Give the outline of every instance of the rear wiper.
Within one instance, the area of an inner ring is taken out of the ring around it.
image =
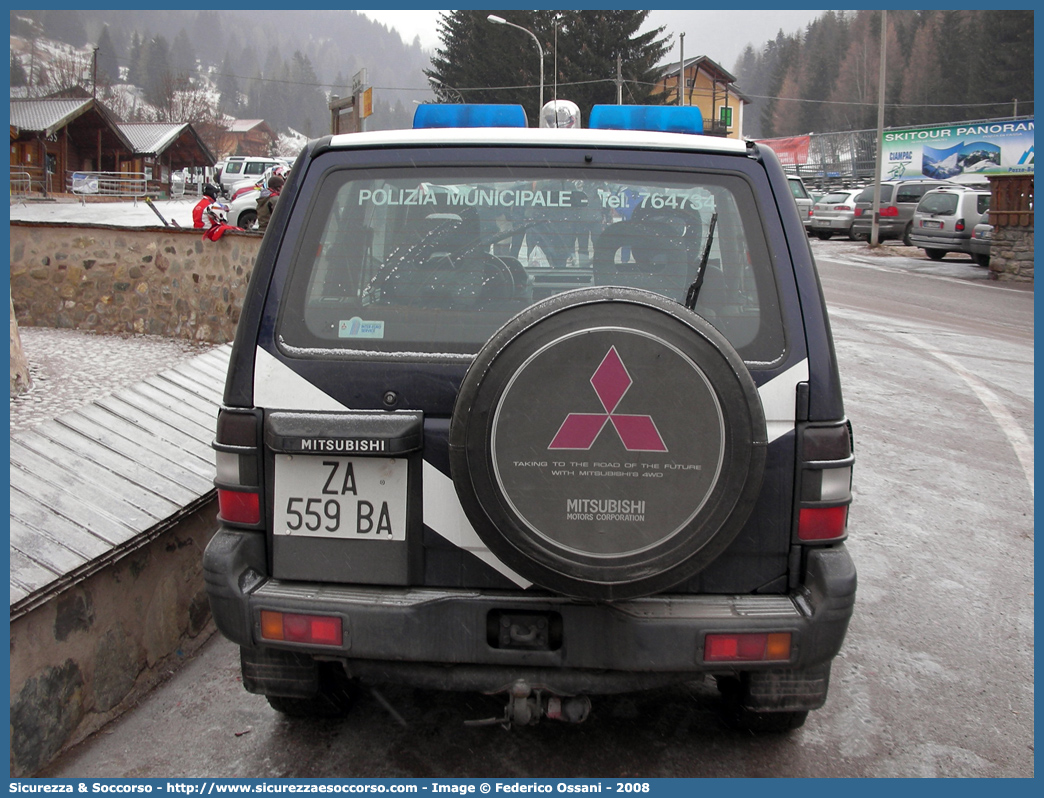
[[[703,283],[705,271],[708,261],[717,219],[717,210],[712,215],[709,225],[707,239],[701,259],[696,277],[689,287],[686,296],[684,304],[689,309],[694,311],[701,288]]]

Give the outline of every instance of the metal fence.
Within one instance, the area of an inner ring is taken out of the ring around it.
[[[19,201],[29,196],[32,191],[32,177],[30,173],[26,171],[18,171],[12,170],[10,176],[10,195],[12,203]]]
[[[82,205],[86,203],[87,197],[92,196],[111,198],[129,198],[135,200],[144,199],[147,194],[148,184],[147,175],[143,172],[113,172],[75,171],[67,173],[66,186],[68,192],[80,197]]]
[[[24,199],[30,195],[36,193],[45,194],[53,190],[52,185],[53,174],[45,171],[41,166],[20,166],[11,168],[11,196],[13,200]]]
[[[861,184],[874,180],[876,156],[876,129],[810,135],[808,157],[805,163],[798,165],[784,165],[784,171],[799,175],[808,187],[835,187]]]

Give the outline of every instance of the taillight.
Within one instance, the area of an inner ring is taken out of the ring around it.
[[[957,220],[955,226],[955,230],[959,232],[965,230],[965,222],[963,218]]]
[[[851,206],[843,205],[836,205],[838,206],[834,206],[834,210],[837,211],[847,211],[852,210]]]
[[[863,215],[863,209],[858,207],[856,207],[854,212],[854,216],[859,217]]]
[[[745,633],[739,634],[713,633],[705,635],[704,648],[704,662],[740,662],[789,661],[791,654],[791,633]]]
[[[261,638],[267,640],[334,646],[342,646],[342,619],[337,616],[310,615],[261,610]]]
[[[880,213],[880,217],[897,217],[899,213],[899,210],[897,206],[888,206],[881,208]]]
[[[851,502],[851,486],[853,458],[851,429],[848,421],[837,424],[804,426],[799,433],[799,465],[800,491],[795,534],[797,542],[805,544],[822,544],[840,541],[847,536],[848,507]]]
[[[260,429],[260,416],[257,411],[222,408],[218,414],[216,439],[213,444],[216,454],[216,476],[215,481],[219,505],[219,520],[224,523],[256,527],[262,524],[261,461],[259,441]]]

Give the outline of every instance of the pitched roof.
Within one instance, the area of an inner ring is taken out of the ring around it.
[[[687,68],[694,66],[698,69],[703,69],[711,73],[716,73],[716,77],[726,80],[731,83],[735,83],[736,79],[733,75],[707,56],[696,56],[685,61],[684,67]],[[676,74],[679,68],[677,63],[663,68],[662,77],[667,77]]]
[[[84,114],[93,111],[98,115],[122,145],[131,151],[131,144],[119,129],[118,118],[100,102],[93,98],[18,98],[12,97],[10,103],[10,124],[19,133],[23,131],[39,133],[49,137],[59,131]]]
[[[216,160],[210,150],[191,123],[134,123],[118,125],[120,132],[131,142],[134,153],[140,155],[160,155],[176,144],[187,133],[203,155],[208,165],[213,165]]]
[[[89,99],[67,99],[11,98],[10,113],[10,123],[20,130],[40,132],[50,135],[89,109],[93,101]]]
[[[135,123],[131,124],[119,124],[119,128],[133,145],[134,152],[140,154],[158,154],[164,151],[188,127],[188,123],[175,124],[165,123]]]
[[[268,127],[263,119],[251,119],[247,120],[241,119],[234,120],[229,129],[233,132],[246,132],[261,125]]]

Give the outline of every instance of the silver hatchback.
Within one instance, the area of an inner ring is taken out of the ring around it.
[[[972,253],[972,237],[974,228],[988,213],[991,195],[989,191],[949,187],[935,189],[925,194],[918,204],[914,214],[910,238],[912,245],[924,249],[929,258],[940,261],[948,252]]]
[[[854,240],[852,233],[852,227],[855,216],[855,196],[859,194],[862,189],[856,188],[829,192],[818,199],[814,205],[809,227],[811,234],[825,241],[835,235],[844,235]]]

